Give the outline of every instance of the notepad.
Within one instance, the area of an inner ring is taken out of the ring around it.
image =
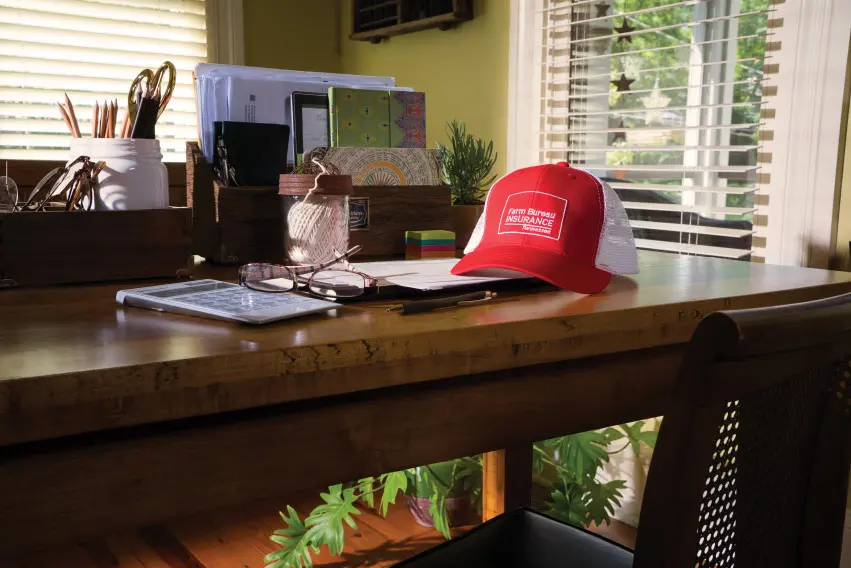
[[[512,271],[503,271],[497,270],[487,271],[488,276],[460,276],[451,274],[451,270],[459,259],[434,259],[432,260],[397,261],[356,263],[357,269],[369,275],[379,279],[379,284],[390,284],[425,291],[434,291],[515,279],[528,279],[533,277]]]

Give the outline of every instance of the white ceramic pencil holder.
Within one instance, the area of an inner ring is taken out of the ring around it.
[[[72,160],[82,155],[89,156],[92,161],[105,161],[106,165],[98,177],[98,184],[95,194],[95,209],[105,211],[155,209],[168,208],[168,174],[162,159],[159,141],[154,139],[86,138],[76,138],[71,141],[70,155]]]

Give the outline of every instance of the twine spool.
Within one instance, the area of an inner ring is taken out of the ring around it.
[[[349,218],[348,197],[352,192],[352,183],[351,176],[338,174],[315,159],[311,165],[300,167],[298,171],[320,170],[316,173],[298,173],[280,176],[279,187],[279,194],[284,196],[287,223],[285,243],[285,248],[290,261],[299,264],[317,264],[329,261],[348,248],[348,228]]]

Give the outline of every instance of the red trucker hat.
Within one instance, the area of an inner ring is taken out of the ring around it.
[[[518,169],[499,179],[492,187],[486,200],[484,211],[465,250],[465,255],[452,270],[453,274],[461,275],[488,269],[498,269],[516,271],[534,276],[561,288],[585,294],[600,292],[608,285],[613,274],[633,274],[639,271],[636,248],[627,215],[616,193],[604,182],[588,172],[570,167],[566,162]]]

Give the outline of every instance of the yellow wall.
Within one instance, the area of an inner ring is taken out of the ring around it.
[[[298,70],[340,72],[340,12],[341,0],[243,0],[245,48],[245,64],[251,66]]]
[[[454,118],[465,122],[470,132],[481,138],[494,140],[499,159],[495,167],[496,173],[504,174],[506,151],[509,27],[509,0],[474,0],[474,19],[448,31],[430,30],[394,37],[379,44],[348,40],[352,24],[352,2],[344,2],[341,30],[342,72],[369,75],[394,76],[398,85],[407,86],[426,93],[428,146],[433,147],[436,141],[445,142],[445,122]]]

